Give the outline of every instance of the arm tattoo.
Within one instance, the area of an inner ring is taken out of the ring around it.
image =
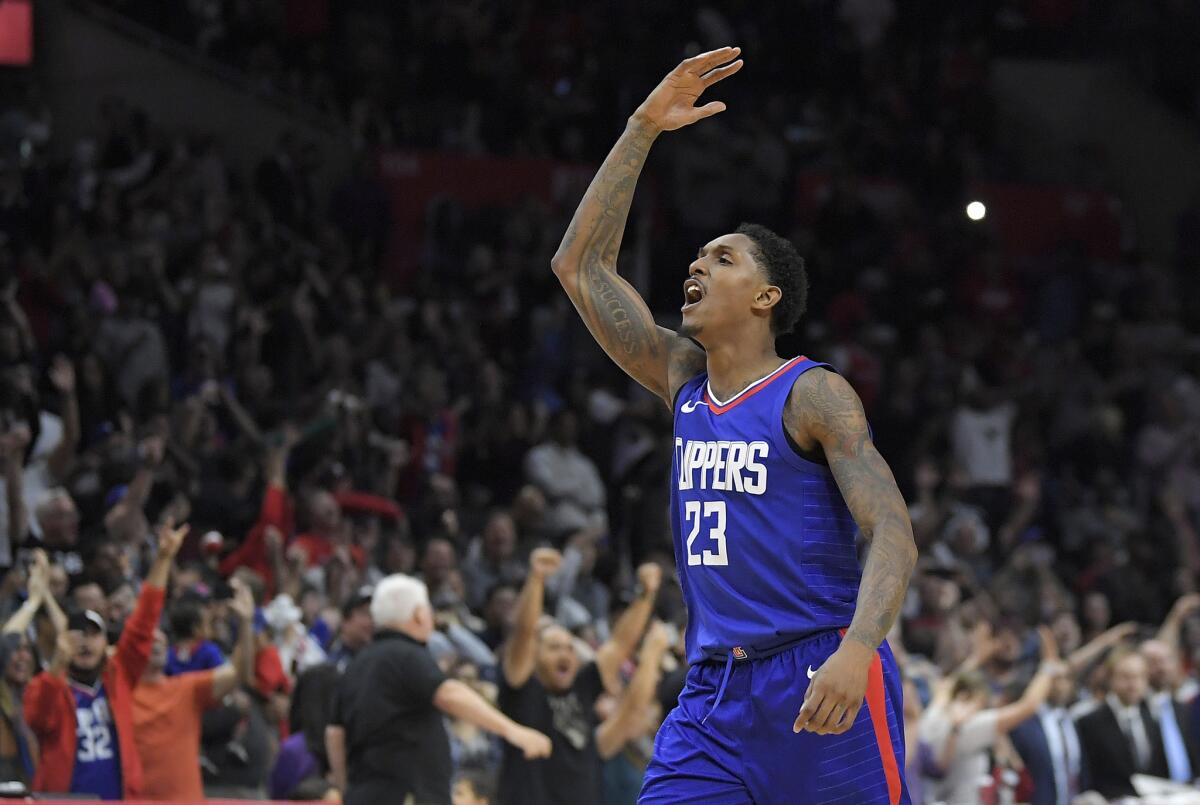
[[[785,426],[799,444],[815,440],[820,444],[836,481],[850,511],[869,546],[855,613],[846,636],[875,649],[883,641],[900,611],[917,556],[906,505],[888,465],[873,444],[860,401],[850,384],[838,374],[815,368],[799,377],[784,411]]]
[[[617,259],[636,184],[656,135],[652,130],[632,121],[607,157],[585,194],[555,255],[554,264],[566,291],[598,343],[624,370],[649,389],[669,401],[670,386],[668,361],[680,351],[672,341],[675,337],[656,326],[648,308],[632,286],[616,272]],[[688,342],[687,352],[700,352]]]

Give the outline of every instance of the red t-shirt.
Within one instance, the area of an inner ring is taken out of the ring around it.
[[[312,533],[307,533],[296,537],[292,544],[300,547],[306,552],[308,567],[320,566],[327,562],[334,554],[334,546],[328,538]],[[365,562],[365,554],[360,546],[352,545],[349,549],[351,558],[357,567],[363,567]]]

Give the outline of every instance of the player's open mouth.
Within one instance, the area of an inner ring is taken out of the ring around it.
[[[689,278],[684,284],[683,289],[684,291],[685,303],[680,310],[686,311],[698,305],[705,296],[705,291],[703,286],[696,278]]]

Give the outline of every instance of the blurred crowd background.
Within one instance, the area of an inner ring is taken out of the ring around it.
[[[1018,801],[1065,802],[1062,764],[1077,784],[1100,749],[1085,740],[1024,741],[1021,731],[1050,711],[1080,720],[1114,700],[1148,709],[1161,744],[1137,769],[1189,782],[1200,775],[1197,663],[1200,659],[1200,341],[1197,337],[1200,192],[1181,210],[1170,255],[1148,253],[1128,207],[1118,211],[1119,246],[1109,254],[1066,236],[1033,254],[1014,252],[995,229],[962,213],[975,182],[1034,178],[999,129],[990,76],[996,53],[1116,57],[1173,111],[1200,119],[1199,15],[1191,2],[924,2],[861,0],[695,7],[674,2],[330,3],[319,0],[190,0],[186,5],[110,0],[102,5],[241,73],[256,87],[340,119],[353,166],[320,194],[321,159],[298,128],[245,171],[199,109],[188,129],[159,125],[160,110],[98,96],[90,135],[64,143],[33,72],[0,73],[0,449],[5,487],[0,499],[0,609],[18,613],[29,591],[31,548],[47,551],[50,591],[64,610],[95,609],[117,635],[156,553],[155,526],[168,520],[192,526],[173,573],[164,623],[174,651],[190,658],[204,641],[232,653],[231,577],[250,586],[258,603],[256,677],[206,717],[202,761],[206,791],[267,794],[280,741],[302,733],[324,775],[323,729],[329,685],[304,679],[344,665],[370,638],[369,587],[388,573],[415,574],[428,584],[440,631],[430,645],[443,669],[495,697],[500,652],[534,547],[555,546],[566,558],[548,586],[547,610],[572,632],[583,660],[607,640],[647,561],[664,569],[655,615],[675,632],[653,717],[604,769],[603,803],[631,802],[658,722],[679,684],[681,609],[666,511],[671,415],[606,361],[557,287],[548,265],[584,184],[638,101],[681,56],[729,42],[742,46],[748,67],[720,89],[730,111],[657,146],[639,190],[623,260],[665,325],[677,319],[678,286],[696,246],[747,219],[790,235],[810,264],[810,315],[779,349],[829,360],[855,385],[908,502],[921,557],[892,645],[904,660],[909,778],[915,802],[972,802],[1014,790]],[[468,156],[551,158],[580,169],[552,195],[470,206],[448,196],[429,206],[419,238],[397,244],[379,156],[400,149]],[[500,745],[462,725],[450,726],[456,761],[485,787],[501,771]],[[1063,171],[1080,191],[1118,192],[1105,152],[1082,147]],[[35,654],[30,668],[3,671],[11,688],[52,659],[56,627],[40,616],[24,628]],[[1034,673],[1048,655],[1066,658],[1069,669],[1046,686]],[[824,177],[812,203],[796,202],[803,176]],[[1091,770],[1090,786],[1115,799],[1121,792]],[[1043,744],[1056,760],[1039,773]]]

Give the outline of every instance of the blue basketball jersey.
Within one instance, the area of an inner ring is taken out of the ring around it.
[[[762,656],[814,633],[848,627],[854,613],[861,573],[856,551],[857,528],[828,467],[803,459],[790,443],[783,426],[783,409],[796,378],[812,368],[830,366],[799,356],[725,401],[714,399],[705,372],[680,387],[675,404],[671,513],[677,565],[688,613],[686,644],[689,661]]]
[[[70,792],[74,794],[91,794],[105,800],[120,800],[123,796],[123,787],[119,748],[115,726],[104,687],[100,682],[93,688],[72,682],[70,687],[76,704],[77,751]]]

